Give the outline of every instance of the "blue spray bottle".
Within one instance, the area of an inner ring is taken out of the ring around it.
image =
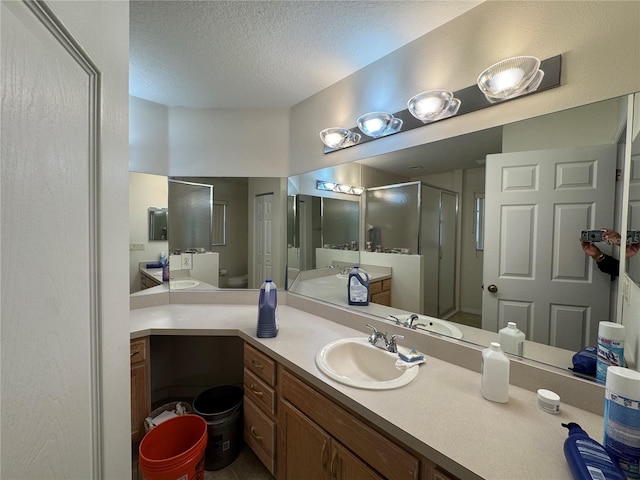
[[[277,311],[277,288],[275,283],[270,279],[266,279],[261,288],[259,296],[257,334],[257,338],[267,338],[276,337],[279,329]]]
[[[595,479],[612,480],[626,480],[626,477],[619,465],[613,460],[603,446],[595,440],[589,437],[587,433],[576,423],[572,422],[568,424],[562,423],[562,426],[569,429],[569,435],[564,444],[564,453],[574,480],[591,480]]]

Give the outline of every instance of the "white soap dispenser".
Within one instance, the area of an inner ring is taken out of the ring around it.
[[[482,350],[482,383],[481,390],[483,397],[488,400],[500,403],[506,403],[509,398],[509,371],[510,363],[509,359],[502,350],[499,342],[492,342],[489,348]]]

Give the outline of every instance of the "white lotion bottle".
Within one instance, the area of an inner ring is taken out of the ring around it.
[[[484,398],[491,401],[501,403],[506,403],[509,398],[509,376],[510,362],[508,358],[501,348],[500,343],[496,342],[492,342],[489,348],[482,350],[482,382],[481,391]]]
[[[507,353],[519,356],[524,356],[524,348],[525,334],[520,330],[518,328],[516,322],[508,322],[506,327],[499,330],[499,342],[504,352]]]

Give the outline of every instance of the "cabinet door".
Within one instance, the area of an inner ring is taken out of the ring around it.
[[[337,441],[332,440],[332,451],[330,468],[331,478],[333,480],[382,480],[384,479]]]
[[[329,480],[329,465],[331,442],[329,435],[295,408],[286,402],[282,402],[280,414],[280,428],[284,438],[286,454],[283,458],[285,464],[282,469],[283,478],[289,480]]]
[[[149,401],[147,397],[147,389],[146,385],[149,380],[147,377],[147,371],[145,362],[131,366],[131,423],[132,441],[136,442],[144,436],[144,421],[148,413],[147,408]]]

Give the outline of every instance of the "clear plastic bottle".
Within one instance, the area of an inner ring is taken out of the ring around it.
[[[277,285],[270,279],[266,279],[260,288],[258,311],[257,334],[257,338],[269,338],[276,337],[279,329],[277,309]]]
[[[515,322],[508,322],[506,327],[499,330],[499,342],[503,351],[507,353],[519,356],[524,356],[524,348],[525,334],[519,330]]]
[[[482,350],[482,383],[481,390],[483,397],[488,400],[500,403],[506,403],[509,398],[509,374],[510,362],[508,358],[502,350],[499,342],[492,342],[489,348]]]

